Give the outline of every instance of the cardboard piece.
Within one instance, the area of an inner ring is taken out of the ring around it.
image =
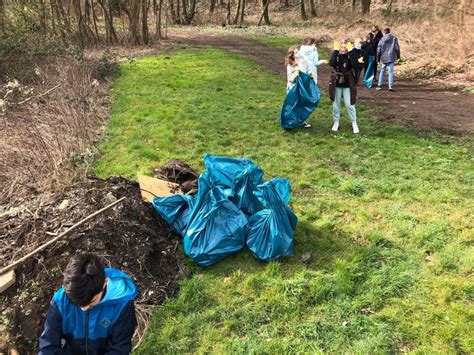
[[[178,184],[174,183],[168,181],[147,176],[143,175],[138,175],[137,178],[140,187],[141,193],[143,199],[148,202],[152,202],[154,197],[164,197],[172,195],[178,193],[182,193]]]
[[[16,279],[15,272],[14,270],[11,270],[3,274],[0,274],[0,293],[2,293],[15,283]]]

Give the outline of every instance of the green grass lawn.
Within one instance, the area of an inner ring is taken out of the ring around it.
[[[189,262],[192,277],[182,280],[180,297],[168,301],[154,312],[149,332],[137,354],[194,352],[281,353],[319,352],[374,353],[412,350],[419,353],[474,353],[473,323],[474,313],[472,203],[474,180],[473,161],[466,143],[461,141],[449,144],[435,134],[419,135],[399,126],[382,124],[370,118],[363,106],[357,106],[360,135],[353,135],[345,111],[338,134],[331,132],[331,106],[326,94],[310,120],[314,129],[286,132],[279,127],[277,120],[285,92],[285,81],[250,61],[216,50],[206,48],[182,51],[123,64],[121,74],[113,88],[115,97],[106,140],[101,146],[102,156],[95,169],[101,178],[115,173],[130,178],[174,157],[185,160],[202,172],[204,153],[250,158],[266,172],[266,178],[285,177],[292,182],[292,207],[299,218],[295,239],[296,256],[269,263],[259,262],[245,250],[203,271]],[[301,262],[301,254],[310,252],[310,261]]]

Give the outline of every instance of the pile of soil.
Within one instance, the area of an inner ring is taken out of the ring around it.
[[[0,296],[0,323],[3,323],[3,337],[7,336],[9,343],[14,345],[21,354],[34,352],[37,347],[38,337],[42,330],[50,299],[55,291],[61,286],[63,271],[72,253],[91,252],[102,257],[108,266],[121,269],[133,278],[139,289],[137,303],[148,305],[161,304],[166,298],[176,296],[178,289],[177,279],[185,274],[179,249],[180,239],[160,218],[151,205],[142,201],[138,185],[118,177],[113,177],[106,180],[92,180],[69,187],[60,193],[38,196],[21,206],[7,211],[0,211],[0,267],[4,267],[71,226],[90,214],[126,195],[125,200],[86,223],[61,240],[29,260],[16,269],[17,282]],[[0,342],[0,353],[4,350]]]
[[[181,185],[181,190],[185,193],[189,193],[191,194],[197,192],[197,184],[198,176],[196,173],[185,161],[177,159],[171,159],[168,163],[161,167],[154,169],[155,177],[161,179],[167,180]]]

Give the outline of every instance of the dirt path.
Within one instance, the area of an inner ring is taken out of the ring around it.
[[[421,131],[429,131],[433,130],[445,133],[459,135],[471,133],[474,131],[474,95],[444,90],[432,85],[427,85],[420,81],[400,81],[395,78],[395,92],[390,92],[386,90],[378,91],[359,86],[359,93],[358,97],[360,101],[376,109],[378,118],[385,121],[397,121]],[[219,37],[210,35],[173,32],[170,36],[193,45],[210,45],[251,59],[258,63],[266,66],[269,70],[284,76],[286,75],[286,70],[283,64],[284,51],[244,38],[223,36]],[[321,65],[318,70],[320,87],[325,90],[328,82],[331,70],[328,65]],[[282,81],[282,87],[286,85]]]

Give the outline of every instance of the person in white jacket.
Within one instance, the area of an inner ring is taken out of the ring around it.
[[[298,48],[290,48],[285,58],[285,62],[287,66],[287,94],[296,84],[296,80],[300,72],[300,71],[307,72],[307,64],[303,56],[299,53]],[[303,124],[303,128],[310,128],[311,126],[306,120]]]
[[[300,47],[299,54],[305,59],[306,65],[306,72],[312,75],[316,85],[317,85],[317,67],[322,64],[326,64],[329,62],[326,60],[320,60],[319,58],[318,51],[316,47],[316,40],[313,38],[305,38],[305,44]]]

